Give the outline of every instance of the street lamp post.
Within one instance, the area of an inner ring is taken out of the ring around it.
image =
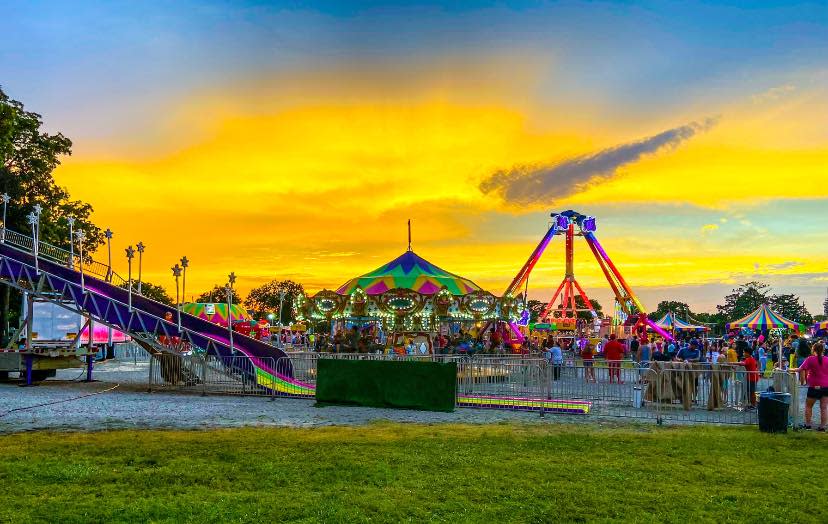
[[[280,295],[279,316],[279,320],[280,328],[283,324],[283,319],[282,310],[284,298],[286,294],[285,291],[280,291]]]
[[[180,262],[183,269],[182,280],[182,294],[183,300],[186,300],[186,272],[189,265],[189,261],[186,255],[181,258]]]
[[[85,234],[83,230],[80,230],[75,233],[75,235],[78,241],[79,253],[80,265],[79,263],[81,278],[81,289],[83,293],[85,290],[85,286],[83,266],[83,241],[85,238]]]
[[[233,285],[236,279],[234,272],[231,272],[228,276],[228,284],[226,285],[227,299],[228,310],[227,313],[228,323],[229,337],[231,353],[235,352],[234,351],[233,333],[232,318],[232,307]]]
[[[132,287],[131,266],[132,260],[134,256],[135,251],[131,245],[125,250],[128,261],[128,303],[129,311],[132,312]]]
[[[137,245],[137,250],[139,255],[138,270],[138,293],[142,295],[142,258],[145,247],[143,243],[139,241]]]
[[[104,233],[107,240],[108,258],[108,267],[106,277],[106,282],[111,282],[112,276],[112,268],[111,245],[111,241],[113,233],[108,227]]]
[[[69,226],[70,230],[70,252],[69,267],[74,270],[74,226],[76,219],[72,216],[67,217],[67,222]]]
[[[181,327],[181,319],[180,296],[179,277],[181,276],[182,270],[177,262],[176,265],[171,268],[176,281],[176,296],[177,318],[178,329],[180,333]]]
[[[7,204],[10,200],[10,196],[6,193],[4,193],[0,196],[0,200],[2,200],[3,206],[3,222],[2,235],[0,238],[0,243],[5,243],[6,230]]]
[[[32,228],[33,244],[33,250],[36,273],[39,273],[38,256],[38,252],[39,242],[37,237],[38,229],[39,215],[33,211],[28,215],[27,214],[27,219]]]

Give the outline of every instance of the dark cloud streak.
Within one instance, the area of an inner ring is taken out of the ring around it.
[[[517,166],[510,169],[496,172],[482,182],[479,188],[485,193],[499,193],[506,201],[517,204],[548,203],[571,195],[583,188],[613,175],[620,167],[638,161],[642,156],[655,153],[664,149],[672,149],[699,133],[707,131],[717,123],[717,118],[709,118],[701,122],[694,122],[671,129],[641,140],[605,149],[593,154],[580,156],[562,161],[556,164],[544,166]]]

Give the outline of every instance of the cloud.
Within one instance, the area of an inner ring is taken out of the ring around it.
[[[613,175],[617,169],[637,161],[644,155],[653,154],[663,149],[674,148],[699,133],[709,130],[717,123],[718,118],[708,118],[701,122],[694,122],[667,130],[647,138],[605,149],[593,154],[585,155],[565,160],[556,164],[543,166],[517,166],[510,169],[496,172],[480,183],[480,189],[485,193],[499,193],[506,201],[519,204],[547,203],[573,194],[583,187]]]

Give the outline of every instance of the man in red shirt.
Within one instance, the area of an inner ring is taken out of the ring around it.
[[[759,380],[758,363],[748,351],[745,359],[738,364],[744,366],[747,382],[748,405],[752,408],[755,407],[756,401],[756,395],[755,395],[757,383]]]
[[[604,355],[609,367],[609,382],[613,383],[614,377],[618,383],[622,384],[620,371],[621,367],[621,360],[624,354],[624,345],[616,340],[616,335],[612,334],[609,341],[604,348]]]

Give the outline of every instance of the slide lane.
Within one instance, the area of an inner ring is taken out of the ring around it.
[[[551,399],[547,400],[534,398],[462,395],[458,395],[457,400],[458,405],[462,407],[470,407],[496,409],[506,409],[526,411],[546,411],[552,413],[589,414],[593,403],[587,401],[565,400]],[[315,397],[315,386],[278,374],[271,374],[261,368],[257,368],[256,377],[257,384],[285,396]]]

